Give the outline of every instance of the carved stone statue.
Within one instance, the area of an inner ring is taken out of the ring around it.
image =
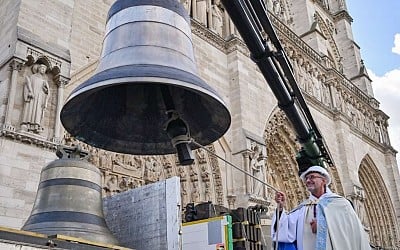
[[[183,207],[185,207],[186,206],[188,202],[188,197],[189,199],[188,194],[187,188],[186,185],[187,185],[185,182],[181,184],[181,202]]]
[[[100,167],[99,154],[99,153],[98,149],[93,147],[92,149],[91,147],[89,161],[94,165],[97,167]]]
[[[160,179],[161,169],[160,165],[155,156],[150,156],[152,157],[147,158],[145,162],[145,180],[149,183],[157,182]]]
[[[119,187],[117,176],[111,175],[106,175],[105,178],[105,182],[103,188],[105,191],[107,196],[109,196],[120,192],[121,191]]]
[[[107,152],[103,150],[100,154],[99,159],[99,167],[106,170],[111,170],[112,168],[112,161],[111,157]]]
[[[32,132],[37,134],[43,131],[42,122],[45,110],[47,106],[49,95],[49,85],[46,79],[46,73],[47,67],[42,64],[36,64],[32,66],[32,70],[34,74],[26,77],[24,86],[23,91],[24,105],[22,115],[21,125],[21,129],[24,131]]]
[[[217,34],[222,35],[223,19],[223,15],[222,11],[219,6],[220,5],[220,1],[219,0],[215,0],[211,10],[212,14],[212,25],[211,29],[213,29]]]
[[[353,205],[354,209],[362,223],[364,227],[364,228],[368,230],[370,228],[370,224],[368,220],[367,214],[365,208],[365,197],[364,190],[361,188],[354,186],[354,191],[352,195],[351,194],[351,198]]]
[[[195,151],[198,161],[199,164],[205,164],[207,163],[205,150],[201,149],[199,149]]]
[[[184,168],[182,166],[178,166],[178,174],[180,178],[181,183],[182,182],[186,182],[187,180],[187,175]]]
[[[194,167],[190,167],[190,178],[192,182],[194,182],[198,181],[198,174],[195,168]]]
[[[201,168],[201,180],[202,178],[203,182],[207,182],[210,181],[210,176],[211,174],[209,170],[208,171],[208,167],[207,165],[203,165],[199,168]]]
[[[207,1],[205,0],[197,0],[196,4],[197,14],[197,18],[202,24],[207,25]]]
[[[199,202],[200,200],[200,193],[199,191],[197,182],[194,182],[193,185],[193,187],[191,191],[191,202]]]
[[[212,195],[211,184],[210,182],[206,182],[205,185],[204,194],[205,192],[205,201],[212,201]]]
[[[272,11],[275,15],[279,16],[280,15],[282,10],[281,9],[281,2],[279,0],[275,0],[273,3],[273,6]]]
[[[253,176],[263,181],[265,177],[264,172],[264,159],[262,151],[260,147],[256,144],[252,145],[252,151],[250,154],[250,168],[252,172]],[[252,193],[257,196],[262,196],[264,195],[263,188],[263,184],[256,180],[252,180],[253,183],[252,188]]]

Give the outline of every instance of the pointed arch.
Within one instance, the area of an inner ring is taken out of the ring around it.
[[[298,166],[296,160],[296,155],[301,147],[296,141],[296,135],[292,126],[283,111],[277,108],[276,108],[268,120],[264,137],[266,138],[267,156],[267,178],[268,182],[278,189],[283,191],[287,194],[288,200],[288,208],[293,208],[308,196],[308,193],[305,188],[298,175]],[[343,188],[339,178],[338,173],[336,168],[330,168],[328,170],[332,178],[332,182],[330,186],[333,192],[343,194]],[[269,196],[273,196],[270,192]]]
[[[396,245],[399,241],[399,228],[397,224],[394,208],[388,191],[385,185],[385,182],[377,167],[371,157],[367,154],[360,163],[359,171],[359,180],[365,191],[365,203],[364,203],[366,214],[366,218],[369,228],[370,241],[373,245],[381,247],[384,249],[395,249]]]
[[[280,110],[276,108],[269,120],[266,127],[265,133],[267,152],[267,160],[268,172],[267,170],[268,181],[276,188],[286,193],[288,200],[288,208],[292,209],[304,199],[308,196],[305,188],[298,177],[298,167],[296,163],[295,156],[299,149],[299,145],[296,142],[296,138],[294,131],[285,114]]]
[[[314,17],[315,20],[320,28],[320,29],[322,33],[326,38],[329,44],[328,50],[328,54],[332,54],[329,56],[333,57],[332,59],[336,66],[336,68],[339,68],[339,64],[341,60],[340,53],[336,43],[333,37],[333,31],[334,29],[333,24],[329,23],[329,21],[328,20],[324,21],[321,15],[317,12],[315,12]]]

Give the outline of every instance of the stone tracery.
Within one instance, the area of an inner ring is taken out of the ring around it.
[[[266,144],[268,149],[267,156],[267,160],[270,170],[268,179],[272,180],[272,185],[281,190],[287,193],[288,201],[288,208],[294,208],[296,204],[299,204],[306,196],[306,192],[302,184],[297,176],[298,169],[295,160],[295,155],[298,149],[298,146],[295,141],[293,130],[282,111],[276,111],[269,121],[265,132]],[[272,190],[269,191],[271,197],[273,194]]]
[[[334,57],[334,61],[336,65],[336,68],[339,68],[339,66],[341,59],[340,55],[339,50],[333,37],[333,30],[334,32],[333,25],[327,20],[323,20],[322,16],[317,12],[315,12],[314,17],[315,20],[318,24],[321,29],[322,32],[326,38],[329,44],[330,49],[329,47],[328,51],[332,53]]]

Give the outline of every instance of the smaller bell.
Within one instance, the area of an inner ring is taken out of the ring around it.
[[[116,238],[112,235],[107,226],[103,215],[103,211],[101,191],[101,174],[98,168],[81,158],[82,156],[87,158],[87,153],[82,152],[79,148],[72,148],[64,147],[57,150],[57,155],[60,159],[54,161],[47,165],[41,172],[41,176],[36,198],[31,214],[22,229],[23,230],[35,232],[50,235],[60,234],[84,239],[96,242],[118,245]]]

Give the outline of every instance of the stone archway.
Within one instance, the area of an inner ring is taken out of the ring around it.
[[[308,197],[308,193],[299,178],[298,173],[298,167],[295,158],[301,146],[296,141],[296,136],[293,128],[286,116],[281,110],[276,110],[270,118],[266,127],[265,134],[267,150],[267,178],[268,182],[278,189],[286,193],[288,198],[288,209],[292,209],[303,200]],[[329,188],[334,192],[343,195],[343,188],[339,178],[338,172],[336,168],[332,167],[327,170],[331,176],[332,182]],[[268,193],[271,200],[273,198],[274,192],[270,189]]]
[[[298,177],[298,168],[295,160],[295,156],[298,151],[299,147],[295,140],[296,139],[293,128],[289,123],[286,117],[282,111],[278,110],[272,116],[269,120],[265,132],[267,152],[267,179],[273,186],[287,194],[288,202],[288,209],[292,209],[304,199],[307,197],[307,193],[303,185]],[[268,193],[273,196],[273,191]]]
[[[358,212],[360,216],[365,228],[369,231],[370,241],[374,246],[384,249],[397,249],[400,238],[399,237],[399,228],[397,224],[393,205],[391,202],[391,198],[380,173],[370,156],[366,155],[361,162],[359,170],[359,179],[365,193],[364,201],[365,214]]]

